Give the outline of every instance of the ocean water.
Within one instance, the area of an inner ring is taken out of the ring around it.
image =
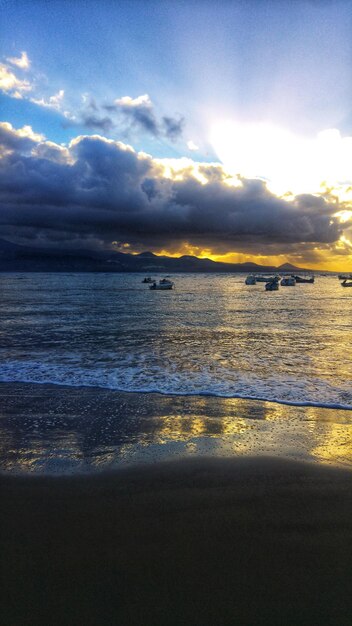
[[[315,284],[301,284],[294,287],[280,287],[279,292],[266,292],[263,283],[253,286],[244,285],[245,274],[173,274],[176,289],[167,292],[150,291],[140,274],[9,274],[0,274],[1,295],[0,304],[0,382],[51,383],[57,385],[97,387],[130,392],[157,392],[163,394],[219,396],[225,398],[247,398],[288,404],[347,409],[352,408],[352,291],[341,287],[336,276],[317,277]]]

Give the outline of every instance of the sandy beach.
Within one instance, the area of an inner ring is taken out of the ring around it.
[[[349,624],[352,609],[351,566],[352,504],[350,471],[270,458],[215,459],[198,458],[131,468],[88,476],[57,477],[1,475],[1,549],[2,559],[3,623],[9,626],[48,624],[194,625],[257,624]]]
[[[352,626],[352,288],[352,230],[352,93],[351,64],[352,0],[229,0],[188,2],[128,0],[92,2],[55,0],[1,0],[0,233],[0,626]]]
[[[319,407],[291,406],[278,403],[249,400],[238,398],[222,398],[207,396],[171,396],[153,393],[129,393],[93,387],[75,387],[21,383],[0,383],[0,471],[13,473],[52,474],[92,473],[123,468],[128,465],[153,464],[157,462],[202,457],[259,457],[266,456],[297,461],[307,461],[345,468],[352,467],[352,432],[351,411]]]

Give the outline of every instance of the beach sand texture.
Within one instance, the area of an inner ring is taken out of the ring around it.
[[[208,396],[167,396],[159,394],[124,393],[106,389],[11,383],[1,383],[0,390],[0,471],[11,472],[69,474],[76,472],[96,472],[116,469],[129,465],[198,457],[217,457],[265,456],[323,463],[343,467],[352,467],[352,432],[351,411],[309,406],[294,406],[236,398],[220,398]]]
[[[351,556],[352,512],[350,471],[276,459],[203,459],[199,458],[124,469],[115,472],[73,477],[1,476],[1,552],[2,623],[7,626],[32,625],[119,625],[124,626],[265,624],[276,625],[312,624],[350,625],[352,612]]]

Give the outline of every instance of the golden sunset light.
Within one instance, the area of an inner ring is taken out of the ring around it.
[[[303,138],[270,123],[237,124],[231,121],[216,122],[210,130],[210,141],[223,165],[230,173],[248,178],[263,178],[273,192],[282,195],[288,192],[295,194],[319,192],[322,183],[333,186],[347,180],[352,185],[352,137],[342,137],[337,129],[322,130],[313,138]]]
[[[5,626],[346,626],[351,623],[352,459],[352,0],[147,0],[72,0],[1,0],[0,69],[0,479],[1,623]]]

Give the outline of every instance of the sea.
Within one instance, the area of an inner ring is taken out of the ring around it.
[[[171,277],[176,287],[171,291],[154,291],[142,282],[144,276],[137,273],[2,273],[0,277],[1,290],[0,307],[0,383],[29,385],[39,393],[47,385],[57,391],[63,386],[72,392],[87,389],[110,390],[145,398],[144,405],[148,404],[148,396],[164,398],[169,408],[177,405],[176,398],[220,399],[247,400],[246,411],[264,401],[272,406],[308,407],[332,410],[351,417],[352,401],[352,290],[342,288],[336,275],[317,276],[314,284],[299,284],[272,292],[265,291],[264,282],[247,287],[244,274],[175,274]],[[119,430],[115,419],[114,432]],[[10,418],[6,412],[7,426]]]
[[[1,274],[1,309],[0,380],[75,386],[92,386],[132,392],[157,392],[162,394],[207,395],[261,399],[284,403],[352,409],[352,293],[341,287],[336,276],[318,277],[314,284],[298,284],[294,287],[281,287],[278,292],[266,292],[263,282],[251,287],[244,284],[245,276],[236,274],[182,274],[171,276],[176,286],[173,291],[153,291],[143,284],[141,274]]]

